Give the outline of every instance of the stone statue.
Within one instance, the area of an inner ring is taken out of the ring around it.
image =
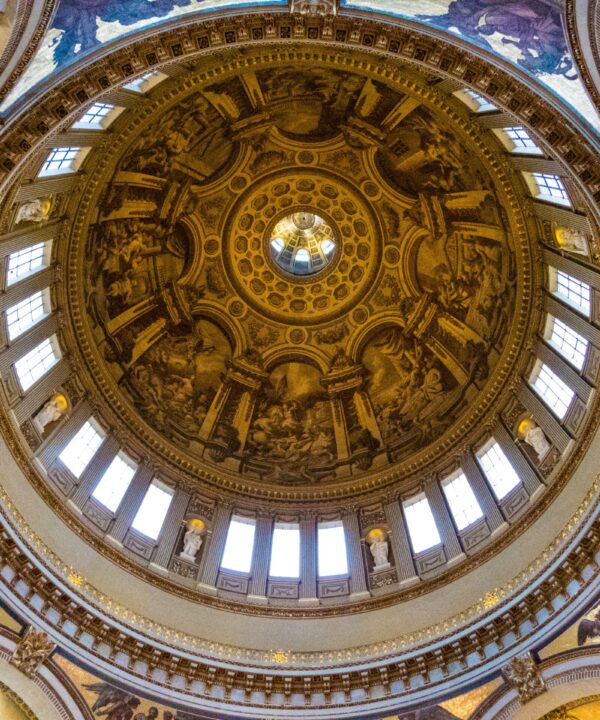
[[[22,205],[18,210],[15,224],[18,224],[22,222],[41,222],[48,219],[52,205],[51,198],[38,198]]]
[[[368,533],[366,540],[370,547],[370,551],[374,561],[374,569],[377,570],[388,568],[390,565],[388,557],[389,553],[389,546],[387,540],[387,534],[383,529],[375,528]]]
[[[188,528],[184,536],[183,545],[183,549],[179,555],[180,558],[189,562],[196,562],[196,557],[203,542],[202,536],[205,529],[205,523],[199,519],[193,519],[188,522],[187,527]]]
[[[588,243],[585,235],[579,231],[565,226],[560,226],[555,229],[555,235],[557,242],[561,249],[582,254],[588,254]]]
[[[31,419],[37,430],[42,434],[47,426],[51,423],[56,421],[62,417],[66,412],[68,408],[68,401],[64,395],[57,393],[50,398],[36,415]]]
[[[537,455],[539,460],[543,459],[551,447],[542,429],[531,419],[524,419],[519,426],[519,434],[527,444],[533,448]]]

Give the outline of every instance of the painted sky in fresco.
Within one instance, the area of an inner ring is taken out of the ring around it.
[[[419,21],[460,36],[479,46],[492,51],[526,71],[557,94],[600,133],[600,118],[579,78],[562,29],[559,0],[524,0],[520,2],[503,2],[499,0],[368,0],[341,0],[343,7],[375,11]],[[37,83],[79,59],[103,44],[145,27],[156,25],[179,16],[244,5],[286,4],[286,0],[126,0],[59,0],[57,12],[36,56],[17,85],[0,106],[0,112],[4,112]]]

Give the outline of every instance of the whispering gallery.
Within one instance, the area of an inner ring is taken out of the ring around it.
[[[0,0],[0,719],[12,720],[600,720],[600,165],[600,0]]]

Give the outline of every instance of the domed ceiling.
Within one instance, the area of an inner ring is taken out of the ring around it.
[[[403,77],[385,81],[370,74],[316,64],[312,67],[256,67],[167,102],[108,151],[102,170],[94,175],[94,196],[80,213],[71,260],[80,270],[72,295],[85,304],[85,320],[78,335],[104,396],[158,448],[230,476],[240,474],[252,482],[282,485],[322,486],[369,473],[385,478],[388,469],[411,471],[458,444],[485,417],[513,368],[530,298],[529,246],[513,182],[479,134],[429,89],[426,94]]]

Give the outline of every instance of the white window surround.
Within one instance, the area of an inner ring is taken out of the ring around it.
[[[537,145],[527,130],[521,126],[513,126],[515,127],[494,128],[493,131],[508,151],[512,154],[523,154],[540,156],[544,154],[542,149]]]
[[[464,88],[452,93],[461,101],[474,113],[481,113],[495,111],[499,109],[486,98],[475,91],[468,88]]]
[[[317,527],[318,571],[318,577],[330,577],[344,575],[348,575],[348,565],[346,544],[343,524],[341,520],[333,520],[335,521],[320,522]]]
[[[475,454],[478,460],[482,470],[490,485],[497,499],[501,500],[505,497],[516,487],[522,482],[498,442],[493,437]]]
[[[575,393],[552,369],[538,359],[535,366],[529,381],[532,387],[545,403],[557,416],[561,420],[564,418],[572,402]]]
[[[39,291],[10,307],[6,311],[6,323],[9,340],[13,340],[20,336],[50,314],[51,310],[50,292],[48,287]]]
[[[571,201],[561,177],[547,173],[523,171],[523,175],[532,196],[536,199],[567,207],[572,207]]]
[[[483,513],[471,486],[461,469],[441,481],[441,485],[449,506],[457,528],[460,531],[468,527],[483,517]]]
[[[88,108],[85,112],[72,126],[73,129],[95,129],[102,130],[108,128],[113,121],[123,112],[124,108],[101,102],[97,102]]]
[[[60,460],[76,478],[79,478],[93,457],[104,440],[106,435],[104,431],[93,417],[90,417],[70,440],[58,456]]]
[[[255,518],[250,518],[237,515],[233,515],[230,521],[224,550],[220,565],[222,569],[245,573],[249,573],[251,571],[255,536],[256,522]]]
[[[123,452],[119,452],[115,457],[103,475],[92,493],[92,497],[112,512],[116,512],[130,484],[137,469],[137,464],[132,460]]]
[[[300,575],[300,529],[298,523],[286,523],[276,522],[272,534],[270,564],[269,575],[273,577],[290,578],[298,578]]]
[[[14,364],[15,371],[23,391],[27,391],[32,386],[55,365],[62,357],[56,336],[48,337],[18,360]]]
[[[87,147],[66,146],[53,148],[49,153],[38,174],[38,177],[46,177],[50,176],[75,173],[79,170],[84,160],[91,148]]]
[[[403,508],[409,535],[414,553],[418,554],[427,550],[440,544],[441,540],[429,502],[424,494],[419,494],[407,500],[402,503]]]
[[[7,286],[11,286],[48,266],[50,263],[52,240],[47,240],[28,247],[10,254],[8,257],[6,282]]]
[[[174,495],[174,490],[165,484],[155,478],[150,485],[139,507],[131,527],[138,532],[153,540],[157,540],[161,531]]]
[[[588,346],[588,341],[564,322],[558,318],[548,314],[544,336],[548,342],[561,356],[574,365],[577,370],[581,370],[585,362]]]
[[[548,288],[550,292],[570,306],[582,313],[586,318],[590,319],[591,303],[591,287],[586,283],[566,273],[551,266],[548,266]]]
[[[122,88],[141,94],[146,94],[154,87],[165,80],[169,76],[159,71],[155,70],[144,74],[141,76],[127,83],[123,84]]]

